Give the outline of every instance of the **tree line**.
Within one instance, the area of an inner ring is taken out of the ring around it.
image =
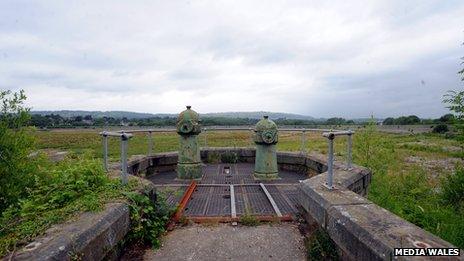
[[[446,114],[436,119],[421,119],[417,116],[415,115],[405,116],[401,116],[397,118],[390,117],[385,119],[384,118],[383,125],[408,125],[429,124],[438,124],[442,123],[447,124],[453,124],[455,120],[455,116],[452,114]]]
[[[64,117],[58,114],[51,114],[47,115],[33,114],[30,120],[30,125],[40,128],[62,128],[85,127],[123,126],[153,126],[158,127],[175,126],[176,122],[176,118],[167,116],[163,117],[137,118],[129,118],[101,117],[95,118],[89,115],[70,117]],[[274,120],[278,125],[285,126],[307,126],[328,125],[332,126],[362,124],[366,122],[349,120],[339,117],[334,117],[327,119],[311,120],[279,118]],[[452,124],[455,119],[452,114],[447,114],[437,119],[421,119],[415,115],[403,116],[396,118],[389,117],[381,122],[385,125],[403,125],[426,124],[437,124],[441,123]],[[247,126],[256,124],[260,119],[248,118],[214,117],[202,117],[202,125],[207,126]]]

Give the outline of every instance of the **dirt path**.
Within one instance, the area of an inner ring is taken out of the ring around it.
[[[211,226],[192,225],[187,227],[179,228],[167,234],[163,241],[163,246],[157,250],[148,250],[144,256],[144,260],[236,260],[306,260],[303,238],[298,229],[297,225],[288,223],[282,224],[262,225],[254,227],[236,226],[232,226],[228,224],[222,224]]]

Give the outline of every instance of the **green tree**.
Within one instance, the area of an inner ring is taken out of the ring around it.
[[[454,113],[455,118],[461,123],[464,119],[464,90],[460,91],[450,90],[444,95],[443,103],[447,104],[447,108]]]
[[[35,165],[29,155],[32,149],[33,139],[27,127],[26,127],[30,119],[29,110],[24,104],[26,97],[24,91],[14,92],[7,90],[0,90],[0,102],[1,106],[0,117],[0,207],[0,213],[10,205],[18,202],[21,197],[25,196],[28,190],[33,184],[34,180],[33,175],[35,171]]]
[[[448,123],[453,123],[455,119],[454,115],[450,113],[444,115],[439,118],[439,122]]]
[[[394,125],[395,123],[395,119],[391,117],[386,118],[383,122],[383,125]]]

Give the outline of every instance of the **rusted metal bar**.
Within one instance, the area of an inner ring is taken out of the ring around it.
[[[268,191],[266,187],[265,187],[263,183],[259,183],[260,186],[264,192],[266,196],[273,208],[275,212],[278,217],[282,217],[282,216],[281,212],[271,195]]]
[[[168,230],[170,230],[174,227],[175,223],[177,223],[182,215],[183,211],[191,197],[197,185],[196,181],[192,179],[192,181],[187,189],[184,194],[178,206],[176,211],[171,219],[171,221],[168,225]]]

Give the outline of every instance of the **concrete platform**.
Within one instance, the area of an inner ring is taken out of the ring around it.
[[[225,224],[221,224],[213,226],[207,226],[195,225],[179,228],[167,234],[163,239],[163,243],[161,248],[157,250],[147,250],[144,255],[143,260],[215,260],[306,260],[304,240],[297,227],[292,223],[281,223],[283,224],[262,225],[254,227],[231,226]]]

